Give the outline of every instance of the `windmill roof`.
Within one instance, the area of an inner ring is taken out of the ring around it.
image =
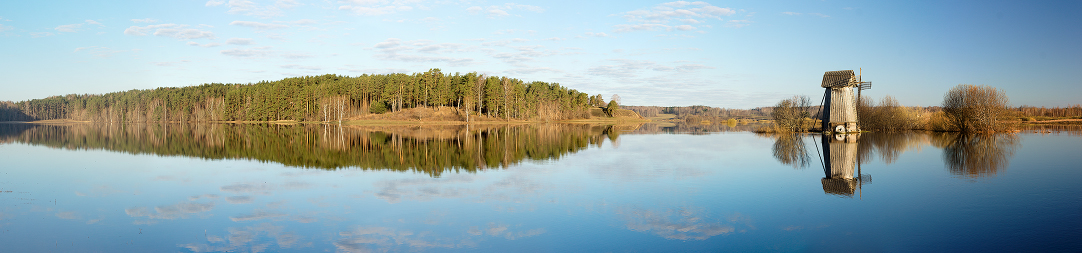
[[[840,70],[838,71],[826,71],[823,77],[822,87],[825,88],[839,87],[852,86],[849,82],[850,79],[855,76],[854,70]]]

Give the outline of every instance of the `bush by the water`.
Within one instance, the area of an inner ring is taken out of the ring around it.
[[[1001,90],[989,86],[981,85],[962,84],[953,88],[944,96],[943,109],[950,130],[964,132],[993,132],[1005,130],[1005,125],[998,121],[1007,116],[1009,111],[1008,105],[1009,100],[1005,93]]]
[[[894,131],[907,130],[919,128],[923,120],[920,112],[901,105],[897,100],[890,96],[885,96],[876,106],[874,100],[866,96],[859,101],[857,109],[858,117],[861,129],[870,130]]]
[[[778,132],[803,132],[807,130],[806,123],[809,123],[809,116],[808,109],[810,106],[810,101],[808,97],[804,96],[794,96],[794,97],[780,101],[775,107],[771,115],[775,122],[774,125]]]
[[[923,108],[902,106],[894,97],[886,96],[876,104],[872,98],[863,97],[856,106],[861,129],[875,131],[926,130],[944,132],[992,132],[1009,131],[1012,125],[1002,122],[1008,118],[1016,117],[1018,113],[1010,109],[1008,97],[1003,91],[989,86],[962,84],[953,88],[945,95],[941,109],[930,107]],[[755,132],[797,132],[809,129],[808,124],[814,124],[816,120],[810,119],[807,113],[808,103],[806,97],[795,97],[778,102],[772,114],[775,121],[774,125],[761,127]],[[1040,116],[1035,118],[1029,117],[1028,121],[1041,120]]]

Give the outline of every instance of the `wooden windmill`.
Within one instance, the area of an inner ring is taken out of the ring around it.
[[[856,74],[851,70],[842,70],[838,71],[829,71],[825,72],[821,87],[825,88],[823,112],[821,113],[822,129],[825,132],[843,133],[860,132],[856,110],[857,101],[860,95],[860,91],[871,88],[871,82],[862,82],[861,76]],[[857,94],[853,93],[854,88],[857,88]]]

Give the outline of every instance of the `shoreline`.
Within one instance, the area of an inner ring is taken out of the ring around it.
[[[375,120],[371,119],[365,120],[321,121],[297,121],[289,120],[267,121],[160,121],[134,122],[116,122],[65,120],[14,121],[0,121],[0,124],[39,124],[43,125],[58,124],[94,124],[105,123],[128,124],[167,123],[174,124],[282,124],[286,125],[299,124],[337,125],[360,126],[400,126],[423,125],[443,126],[458,125],[509,125],[532,124],[554,123],[567,124],[613,124],[636,123],[644,123],[653,122],[652,120],[644,119],[605,118],[607,119],[582,119],[551,121],[528,121],[520,120],[498,121],[435,121],[413,120]]]

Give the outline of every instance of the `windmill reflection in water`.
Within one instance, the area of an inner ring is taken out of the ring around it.
[[[825,176],[821,180],[824,192],[826,193],[851,197],[856,193],[862,193],[862,185],[873,182],[871,176],[861,173],[861,166],[860,157],[858,153],[860,149],[859,143],[860,133],[855,134],[836,134],[832,136],[824,135],[821,139],[823,147],[823,152],[822,157],[826,160],[822,161]]]
[[[992,177],[1008,168],[1011,157],[1021,145],[1017,135],[1005,134],[968,135],[957,133],[898,132],[870,133],[793,135],[777,135],[772,152],[779,162],[797,168],[809,167],[818,159],[824,171],[824,176],[821,180],[824,193],[849,197],[862,194],[862,185],[872,183],[871,175],[862,173],[861,165],[877,159],[885,164],[891,164],[897,161],[905,151],[918,149],[922,146],[941,148],[944,165],[950,174],[961,178],[972,179]],[[815,151],[808,150],[803,138],[809,136],[821,138],[812,142]]]
[[[871,183],[870,175],[862,174],[860,166],[860,146],[858,140],[860,134],[848,134],[822,135],[821,141],[822,149],[815,143],[816,158],[823,167],[824,171],[824,176],[821,180],[825,193],[851,197],[855,194],[859,194],[863,184]],[[784,164],[793,166],[795,168],[803,168],[811,165],[812,158],[802,138],[804,136],[797,134],[778,135],[773,148],[773,153],[776,159]]]

